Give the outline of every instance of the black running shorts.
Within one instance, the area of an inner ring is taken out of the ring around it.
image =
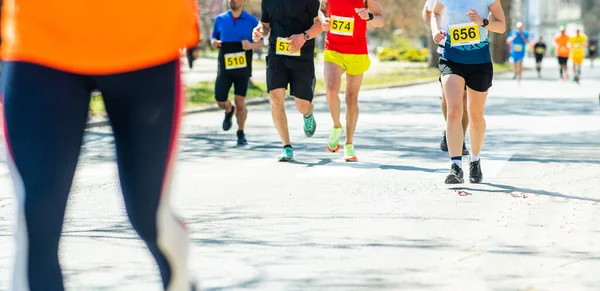
[[[224,102],[228,100],[229,92],[232,86],[234,86],[234,94],[239,96],[246,97],[247,92],[249,85],[250,76],[247,74],[238,74],[222,73],[217,76],[215,87],[215,97],[216,101],[220,102]]]
[[[290,90],[290,95],[307,101],[312,102],[314,95],[315,78],[314,59],[298,59],[295,57],[289,56],[269,55],[267,58],[267,88],[269,92],[276,89],[287,89],[289,84]]]
[[[479,92],[486,92],[492,86],[493,74],[493,67],[492,63],[476,64],[465,64],[453,62],[445,59],[440,59],[439,65],[441,76],[450,75],[458,75],[465,79],[465,83],[467,87]]]
[[[543,61],[544,57],[544,55],[542,54],[535,54],[536,63],[541,63]]]
[[[558,57],[558,61],[560,65],[567,65],[568,61],[568,57]]]

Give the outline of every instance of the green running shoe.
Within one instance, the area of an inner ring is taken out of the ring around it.
[[[343,132],[343,128],[333,128],[332,132],[329,139],[327,146],[328,151],[334,153],[340,150],[340,139]]]
[[[355,154],[354,147],[352,144],[346,144],[344,147],[344,160],[347,162],[357,162],[358,160]]]
[[[316,130],[316,122],[314,118],[314,114],[312,114],[308,117],[305,117],[304,115],[304,132],[307,137],[312,137],[314,134]]]
[[[279,162],[291,162],[293,159],[293,149],[289,147],[287,147],[283,149],[282,153],[279,158]]]

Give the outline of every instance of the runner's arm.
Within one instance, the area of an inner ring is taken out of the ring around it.
[[[428,3],[426,2],[423,9],[422,13],[422,17],[425,23],[425,24],[428,29],[431,29],[431,21],[432,11],[428,10]]]
[[[430,25],[432,32],[432,34],[436,34],[440,31],[441,27],[441,22],[443,11],[444,13],[445,6],[438,1],[437,0],[431,15],[430,24]]]
[[[506,30],[506,21],[504,12],[500,2],[500,0],[495,0],[489,7],[491,13],[493,17],[493,22],[491,19],[489,23],[489,24],[486,28],[490,31],[497,33],[503,34]]]
[[[369,21],[373,26],[374,27],[383,27],[385,23],[385,18],[382,11],[379,1],[380,0],[367,0],[367,5],[369,10],[373,15],[373,20]]]

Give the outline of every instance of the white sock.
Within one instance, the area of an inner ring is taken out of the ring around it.
[[[462,160],[451,160],[452,164],[456,164],[458,167],[462,169]]]
[[[471,155],[470,161],[473,162],[479,161],[480,160],[480,156],[478,155]]]

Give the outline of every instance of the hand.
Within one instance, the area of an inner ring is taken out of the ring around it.
[[[483,25],[483,20],[475,10],[471,8],[469,12],[465,15],[468,17],[469,17],[470,21],[478,25]]]
[[[446,36],[446,32],[442,30],[440,30],[435,34],[433,34],[433,41],[437,44],[439,44]]]
[[[306,42],[306,41],[303,34],[295,34],[287,38],[290,40],[290,44],[288,48],[289,48],[290,52],[295,52],[300,50]]]
[[[217,49],[221,47],[222,43],[222,41],[216,39],[212,39],[211,41],[211,45],[213,49]]]
[[[264,30],[262,26],[257,26],[253,31],[253,37],[252,37],[254,42],[257,42],[261,40],[264,36]]]
[[[330,31],[330,21],[331,21],[329,17],[327,17],[322,23],[322,30],[326,32]]]
[[[242,43],[242,48],[245,50],[252,50],[252,43],[251,43],[247,40],[243,40]]]
[[[358,14],[361,19],[368,21],[370,19],[368,10],[365,8],[355,8],[356,13]]]

